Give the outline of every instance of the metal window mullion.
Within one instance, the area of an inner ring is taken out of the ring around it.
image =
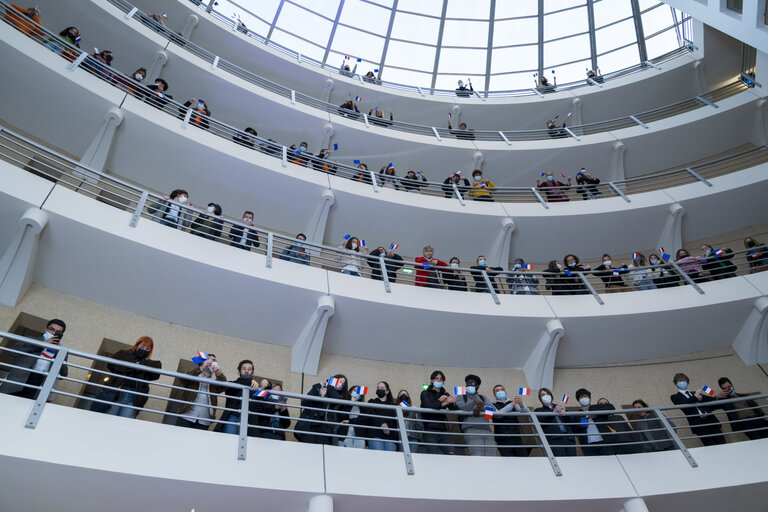
[[[597,62],[596,35],[594,12],[594,0],[587,0],[588,28],[589,26],[589,39],[591,59],[591,69],[596,71],[598,66]]]
[[[265,38],[265,43],[268,43],[270,40],[282,10],[285,0],[281,0],[276,10],[272,23],[268,32]]]
[[[443,37],[448,0],[443,0],[442,14],[440,20],[436,50],[431,85],[431,94],[433,94],[436,86],[436,82]],[[543,0],[539,1],[543,3]]]
[[[492,59],[493,38],[494,34],[495,10],[496,0],[491,0],[490,5],[488,35],[488,40],[486,61],[485,84],[485,88],[484,97],[488,98],[488,92],[490,88],[490,79]]]
[[[540,83],[540,80],[543,75],[544,68],[543,64],[544,58],[544,50],[543,46],[544,32],[544,18],[543,14],[544,10],[544,0],[538,0],[538,76],[539,78],[537,82]]]
[[[647,62],[648,57],[645,38],[641,15],[641,11],[638,0],[630,0],[633,14],[638,45],[640,61],[642,63]]]
[[[332,43],[339,23],[340,16],[342,12],[345,0],[339,0],[339,4],[332,28],[329,37],[322,60],[322,64],[325,65],[327,61]]]
[[[377,75],[377,79],[380,77],[384,67],[389,44],[393,28],[394,20],[396,13],[398,5],[398,0],[394,0],[393,4],[391,8],[391,13],[383,48],[379,64],[379,72]]]

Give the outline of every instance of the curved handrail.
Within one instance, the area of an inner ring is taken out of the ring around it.
[[[179,36],[144,13],[125,0],[107,0],[125,13],[133,13],[132,18],[165,37],[175,44],[211,64],[215,62],[217,66],[242,79],[281,96],[311,107],[355,121],[393,129],[404,132],[439,138],[443,137],[463,140],[503,142],[509,144],[514,141],[547,140],[551,138],[559,138],[572,137],[578,139],[579,134],[586,135],[634,126],[644,126],[642,118],[658,119],[714,104],[707,98],[714,97],[724,98],[755,85],[748,85],[741,77],[725,86],[706,94],[647,111],[624,117],[592,123],[570,126],[566,129],[500,130],[472,130],[466,131],[422,125],[393,120],[370,117],[365,114],[342,109],[338,106],[290,89],[244,69]]]
[[[475,195],[475,189],[459,184],[455,187],[450,184],[429,181],[423,178],[411,179],[400,176],[390,177],[374,170],[362,170],[354,166],[309,155],[297,154],[272,140],[254,136],[211,117],[195,113],[195,118],[201,120],[197,124],[215,135],[231,140],[240,145],[280,159],[284,168],[290,163],[301,165],[314,171],[332,174],[371,186],[376,193],[382,187],[458,200],[462,204]],[[665,188],[698,181],[707,183],[705,178],[718,175],[717,169],[710,169],[707,174],[698,172],[719,162],[731,161],[740,169],[765,161],[766,146],[713,161],[669,171],[618,181],[582,187],[556,187],[548,189],[551,193],[557,192],[567,199],[620,197],[630,203],[630,194]],[[80,49],[70,45],[42,26],[43,35],[30,37],[44,45],[54,43],[61,56],[71,62],[71,70],[77,69],[74,63],[78,63],[80,68],[131,95],[175,117],[183,118],[183,126],[189,126],[192,112],[189,108],[171,99],[158,97],[155,92],[115,69],[101,65]],[[497,187],[491,190],[493,200],[499,202],[538,202],[543,208],[548,208],[553,195],[532,187]],[[341,115],[348,117],[361,116],[350,111],[342,111]],[[725,87],[740,87],[738,82]],[[170,32],[173,37],[182,41],[178,36]],[[339,114],[339,108],[335,106],[335,113]],[[0,4],[7,5],[4,0],[0,0]]]

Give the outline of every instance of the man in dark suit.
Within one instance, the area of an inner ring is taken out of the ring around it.
[[[718,420],[711,411],[710,407],[704,406],[681,408],[687,417],[687,419],[693,433],[701,437],[702,443],[706,446],[725,444],[726,440],[722,433],[722,429]],[[669,397],[675,405],[697,405],[715,400],[714,398],[704,394],[702,389],[698,389],[694,391],[688,391],[688,386],[689,380],[688,376],[682,373],[676,373],[673,379],[673,383],[677,386],[678,391]]]
[[[255,228],[253,211],[245,211],[243,215],[243,222],[247,227],[243,228],[233,224],[229,232],[229,236],[232,241],[229,245],[247,250],[250,250],[251,247],[258,248],[260,245],[258,234]]]
[[[744,401],[723,404],[721,407],[726,413],[728,417],[732,431],[742,431],[750,440],[761,439],[768,437],[768,419],[755,401],[749,399],[743,394],[736,393],[734,387],[729,378],[725,377],[721,377],[717,382],[721,390],[715,397],[719,399],[731,399],[744,397]]]

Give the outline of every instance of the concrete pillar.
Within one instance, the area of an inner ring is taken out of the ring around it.
[[[512,233],[516,228],[516,224],[512,218],[507,217],[502,219],[495,239],[490,249],[486,255],[487,260],[490,266],[496,266],[507,267],[509,261],[510,247],[510,242]]]
[[[122,122],[124,118],[122,111],[116,107],[112,107],[106,113],[102,125],[83,156],[79,162],[85,167],[98,171],[103,171],[107,160],[116,129]],[[95,183],[96,179],[87,172],[83,171],[74,173],[87,181]]]
[[[304,328],[293,345],[292,350],[291,372],[304,373],[312,375],[317,375],[319,363],[319,358],[321,353],[328,321],[335,312],[335,306],[333,298],[329,295],[323,295],[318,298],[316,308],[306,323]]]
[[[319,245],[323,243],[329,212],[335,201],[335,195],[331,189],[324,189],[320,196],[320,202],[316,207],[303,233],[307,236],[307,242]]]
[[[17,233],[0,260],[0,303],[9,307],[15,307],[26,292],[30,284],[36,260],[36,254],[39,243],[39,235],[48,223],[48,215],[44,211],[37,208],[30,208],[22,215],[17,224]]]
[[[155,80],[161,76],[162,69],[168,60],[168,53],[164,50],[157,50],[153,56],[152,64],[150,65],[145,82],[147,84],[153,84]]]
[[[561,338],[564,334],[564,328],[561,322],[555,318],[547,322],[546,326],[546,330],[541,336],[536,346],[528,358],[523,367],[527,382],[530,387],[534,389],[541,389],[542,387],[553,388],[553,373],[557,349]]]
[[[649,512],[647,506],[642,498],[638,497],[639,498],[634,498],[625,502],[622,510],[625,512]]]
[[[182,37],[189,40],[192,32],[194,28],[198,25],[199,21],[198,16],[194,14],[190,14],[187,19],[187,21],[181,33]]]
[[[326,102],[330,102],[330,94],[333,89],[335,84],[333,79],[329,77],[325,81],[323,91],[321,95],[321,99]]]
[[[325,495],[319,495],[310,499],[309,507],[306,512],[333,512],[333,500],[331,496]]]
[[[673,203],[669,208],[667,217],[659,237],[659,241],[656,247],[664,247],[667,252],[674,258],[675,252],[682,247],[682,220],[686,210],[678,203]]]
[[[768,363],[768,297],[763,296],[756,299],[752,309],[747,319],[731,345],[746,365],[764,364]]]

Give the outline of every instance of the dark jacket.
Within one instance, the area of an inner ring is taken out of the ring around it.
[[[134,395],[134,401],[133,405],[136,407],[143,407],[146,403],[149,397],[143,395],[149,393],[149,384],[141,381],[153,381],[159,379],[160,374],[152,372],[128,368],[112,363],[107,364],[108,370],[112,373],[141,380],[135,381],[119,377],[115,377],[109,380],[108,384],[113,387],[127,390],[133,390],[141,394]],[[114,359],[158,369],[162,366],[160,361],[152,360],[148,358],[140,359],[129,349],[123,349],[110,356]]]
[[[453,184],[454,183],[450,176],[445,179],[441,188],[444,192],[446,198],[450,198],[454,195]],[[466,178],[459,178],[459,182],[456,184],[459,191],[461,195],[465,197],[470,188],[470,181]]]
[[[616,268],[612,267],[609,270],[604,264],[602,264],[594,269],[596,274],[603,282],[606,285],[625,287],[627,287],[620,275],[629,272],[626,265],[621,266]],[[619,275],[614,275],[614,271],[618,271]]]
[[[302,248],[295,245],[291,245],[283,250],[279,259],[309,266],[310,264],[310,255],[306,251],[306,247],[303,253],[301,250]]]
[[[421,408],[433,409],[437,411],[448,410],[457,410],[456,404],[450,404],[444,407],[439,400],[439,397],[444,395],[448,396],[449,394],[444,387],[437,390],[431,383],[428,388],[421,393]],[[447,424],[441,423],[434,423],[440,421],[447,421],[447,415],[441,412],[434,413],[421,413],[425,431],[447,431]]]
[[[462,291],[466,292],[467,288],[466,279],[460,272],[453,269],[446,269],[442,271],[441,277],[443,281],[449,290]]]
[[[255,437],[259,437],[265,434],[273,434],[285,441],[285,432],[281,430],[273,430],[276,428],[285,429],[289,428],[291,421],[288,409],[277,411],[276,405],[278,404],[276,395],[270,395],[264,398],[258,397],[252,397],[249,406],[249,421],[248,436]],[[257,425],[263,428],[256,428]]]
[[[609,444],[626,443],[641,441],[629,424],[623,417],[617,414],[611,414],[607,415],[594,415],[593,419],[605,442]],[[640,444],[631,444],[633,445],[613,446],[616,454],[641,453],[643,446]],[[589,407],[589,411],[614,411],[615,407],[611,404],[594,404]]]
[[[361,413],[379,416],[377,418],[371,417],[366,417],[366,424],[375,427],[382,427],[383,424],[386,424],[390,434],[385,434],[382,430],[374,428],[367,429],[366,437],[380,439],[384,441],[395,441],[399,440],[399,428],[394,410],[386,410],[375,408],[366,408],[361,406]],[[386,403],[377,397],[368,400],[369,403],[373,403],[387,405]]]
[[[16,341],[9,347],[25,353],[23,354],[13,354],[14,358],[10,363],[23,368],[12,368],[5,378],[5,382],[0,383],[0,392],[9,394],[18,392],[26,388],[14,383],[27,383],[28,379],[31,374],[28,370],[34,368],[38,360],[37,356],[49,347],[42,348],[22,341]],[[64,364],[61,368],[60,375],[64,376],[68,376],[68,367]],[[48,344],[52,350],[57,351],[57,346],[53,344]],[[51,399],[55,395],[51,394]]]
[[[574,419],[578,421],[578,417],[574,416],[557,416],[538,416],[538,419],[541,425],[543,431],[547,437],[565,437],[573,439],[573,431],[572,427]],[[542,406],[533,411],[537,413],[544,412],[554,412],[554,406],[550,408]],[[561,424],[565,429],[564,433],[560,428]]]
[[[681,409],[686,416],[692,431],[698,435],[708,433],[704,431],[714,428],[720,429],[719,422],[714,414],[712,414],[711,409],[704,404],[714,401],[716,399],[702,394],[702,400],[700,401],[694,396],[694,392],[690,392],[692,396],[688,397],[679,392],[677,392],[670,396],[671,401],[676,405],[693,404],[698,407],[690,407]],[[710,423],[713,425],[704,425]]]
[[[241,406],[242,389],[231,388],[227,387],[224,391],[226,397],[225,408],[230,409],[240,410]],[[229,382],[249,387],[254,379],[254,376],[244,376]],[[234,414],[236,415],[240,414],[236,412],[224,411],[221,416],[220,421],[229,421],[230,416]],[[215,429],[217,431],[221,431],[224,425],[220,422]]]
[[[244,244],[240,243],[243,237],[244,228],[237,225],[232,225],[229,232],[229,237],[232,241],[229,245],[243,249],[250,250],[251,247],[258,248],[260,245],[259,237],[255,227],[248,226],[248,232]]]
[[[559,281],[563,294],[575,295],[582,294],[588,294],[590,293],[586,286],[576,273],[585,271],[582,265],[578,264],[572,268],[564,268],[560,275],[560,279]]]
[[[405,265],[403,259],[399,254],[393,254],[391,258],[386,256],[384,252],[384,265],[386,269],[389,281],[392,283],[396,282],[397,275],[397,271]],[[378,249],[374,249],[367,257],[368,264],[371,268],[371,279],[382,280],[382,275],[379,256],[383,253]]]
[[[474,288],[475,292],[489,293],[488,287],[483,275],[482,271],[485,270],[493,286],[495,292],[498,293],[498,286],[494,278],[495,275],[505,270],[501,267],[482,266],[477,265],[469,267],[473,270],[471,274],[474,280],[475,285]]]
[[[663,425],[654,411],[650,411],[646,418],[638,418],[633,425],[639,440],[647,441],[643,446],[643,451],[647,452],[662,451],[673,449],[674,445]]]
[[[207,239],[212,240],[220,238],[223,226],[223,221],[220,217],[204,214],[200,214],[191,225],[190,230],[193,234],[200,236]]]
[[[302,411],[298,421],[294,428],[294,436],[301,442],[303,434],[332,434],[336,433],[337,427],[334,423],[338,422],[337,406],[323,402],[310,399],[304,399],[301,401]],[[326,393],[326,398],[337,399],[342,399],[341,394],[334,388],[328,385]],[[309,391],[307,395],[319,397],[321,388],[323,387],[323,383],[316,383]],[[323,444],[332,443],[335,438],[328,436],[322,436],[321,440]],[[316,423],[316,421],[326,421],[331,423]],[[306,407],[311,407],[314,409],[306,409]]]

